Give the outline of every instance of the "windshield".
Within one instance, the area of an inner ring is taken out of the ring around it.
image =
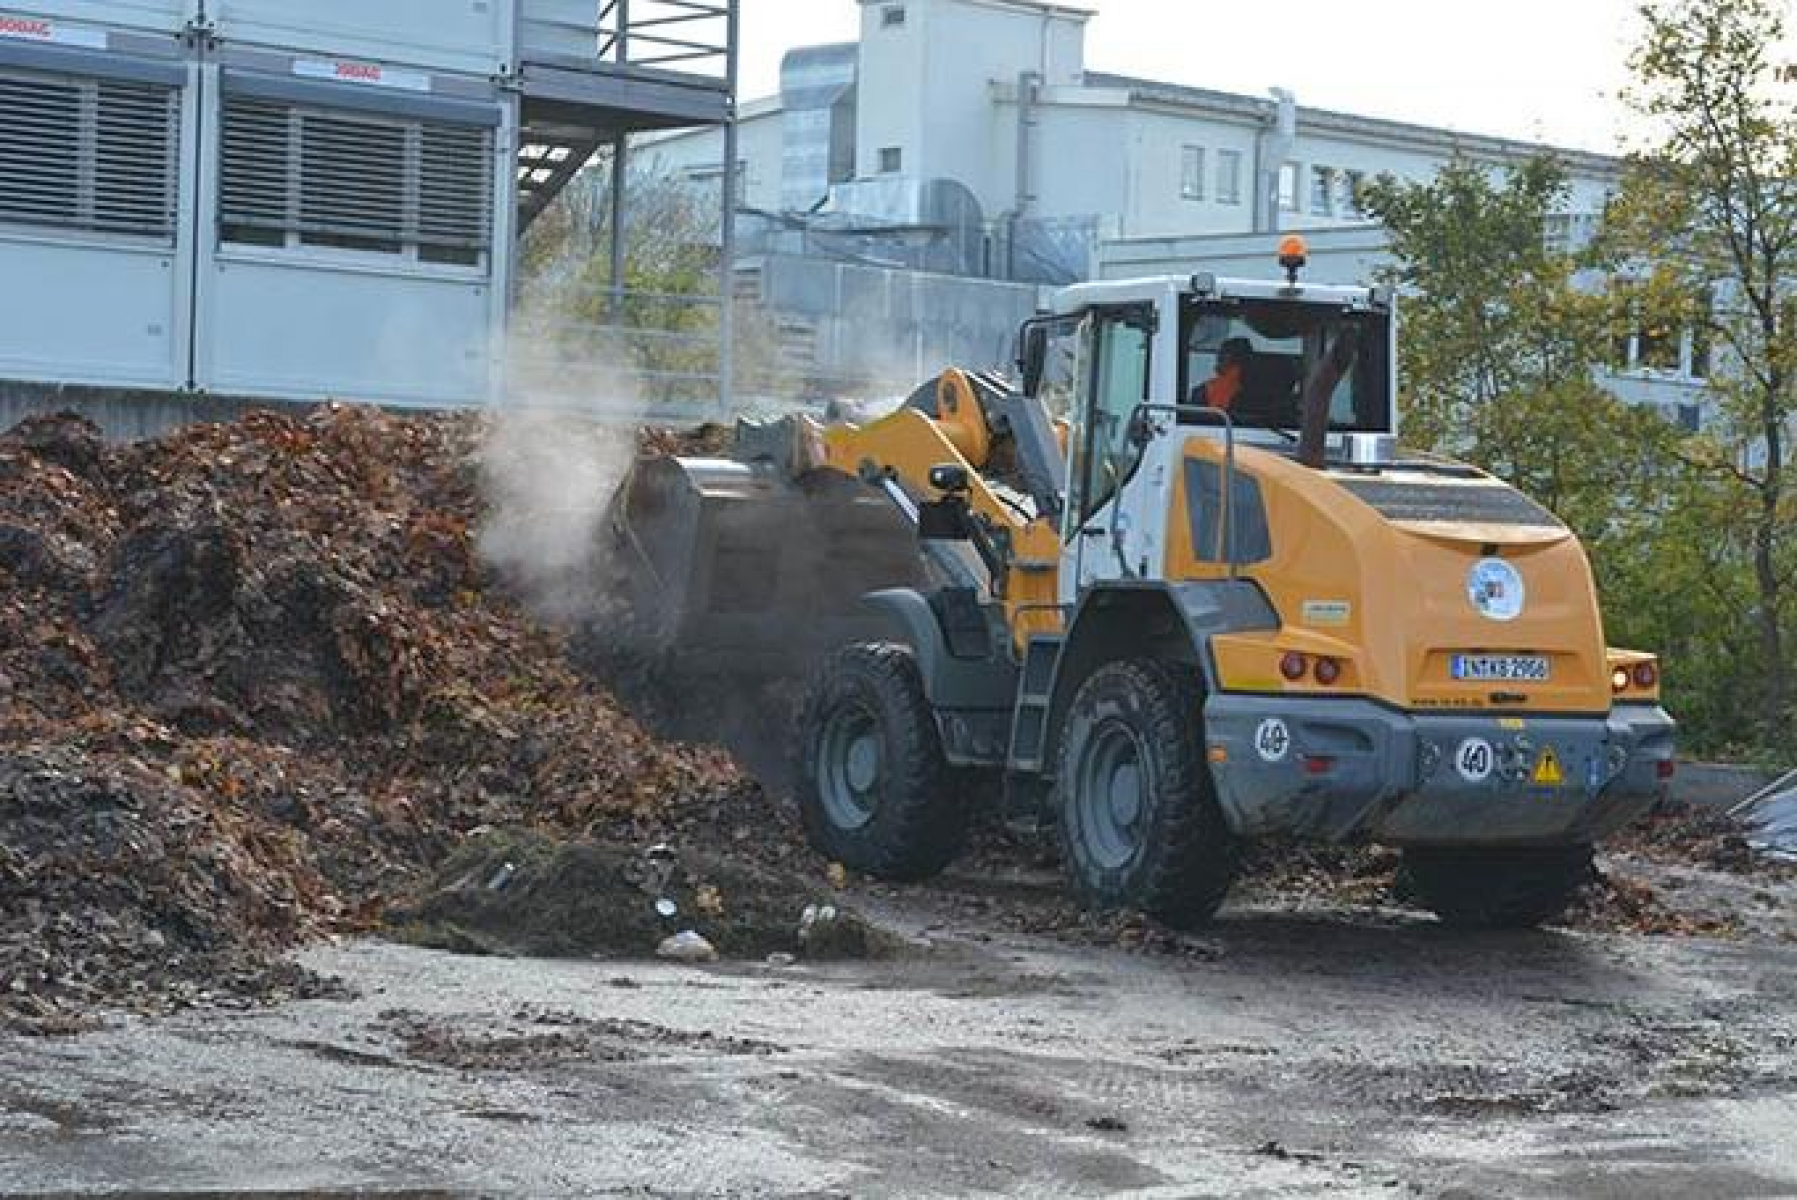
[[[1359,353],[1354,366],[1336,388],[1330,403],[1330,429],[1348,432],[1390,432],[1389,320],[1384,314],[1347,312],[1337,307],[1277,300],[1189,301],[1183,313],[1185,355],[1181,393],[1188,404],[1228,410],[1238,427],[1295,431],[1301,426],[1301,401],[1305,383],[1330,346],[1350,325],[1358,327]]]

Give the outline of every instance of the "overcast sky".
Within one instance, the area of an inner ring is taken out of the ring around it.
[[[1256,95],[1277,84],[1293,88],[1302,104],[1607,152],[1617,150],[1628,121],[1616,94],[1627,80],[1626,57],[1638,28],[1634,0],[1283,0],[1273,3],[1232,0],[1087,0],[1081,6],[1097,12],[1087,30],[1089,68]],[[780,58],[792,46],[854,40],[860,25],[856,0],[743,0],[744,100],[776,93]]]

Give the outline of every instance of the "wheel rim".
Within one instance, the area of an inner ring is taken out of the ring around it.
[[[854,704],[837,710],[826,722],[819,742],[818,787],[823,806],[832,823],[845,831],[865,827],[876,815],[884,772],[884,749],[879,722],[873,712]]]
[[[1107,870],[1127,865],[1139,851],[1148,808],[1148,777],[1145,759],[1134,733],[1121,724],[1107,723],[1095,729],[1083,749],[1076,772],[1075,815],[1083,843],[1096,863]]]

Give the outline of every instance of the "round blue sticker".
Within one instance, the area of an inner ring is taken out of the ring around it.
[[[1468,580],[1468,594],[1473,607],[1486,618],[1502,622],[1514,621],[1522,615],[1526,604],[1526,587],[1520,572],[1509,563],[1498,559],[1484,559],[1473,568]]]

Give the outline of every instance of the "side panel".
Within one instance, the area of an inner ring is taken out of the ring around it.
[[[214,255],[204,278],[199,386],[212,392],[305,400],[339,399],[425,404],[481,403],[490,385],[488,287],[485,280],[451,280],[370,270],[351,263],[297,262],[248,252]]]
[[[206,13],[218,36],[228,44],[266,46],[310,53],[328,61],[361,60],[488,76],[500,74],[511,60],[513,4],[503,0],[317,0],[207,0]]]
[[[339,399],[406,405],[478,405],[496,397],[506,308],[505,282],[495,265],[512,230],[509,205],[517,100],[458,76],[431,76],[430,95],[306,79],[293,74],[303,58],[227,51],[222,64],[208,67],[208,110],[201,168],[194,383],[201,392],[305,401]],[[456,139],[458,156],[448,170],[420,156],[440,138]],[[434,241],[453,217],[456,234],[485,239],[485,246]]]
[[[173,390],[186,384],[190,275],[191,166],[197,153],[195,68],[180,60],[178,43],[165,35],[101,33],[58,20],[44,40],[0,38],[0,260],[0,345],[0,377],[36,383]],[[54,155],[41,152],[45,144],[59,147]]]
[[[193,17],[197,0],[8,0],[0,6],[0,37],[16,37],[62,44],[91,44],[92,38],[74,30],[71,25],[83,22],[120,28],[167,34],[179,33]]]

